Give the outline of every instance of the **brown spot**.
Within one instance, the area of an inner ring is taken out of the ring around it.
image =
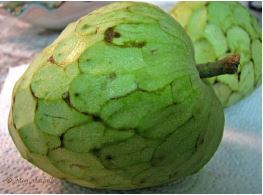
[[[113,39],[114,38],[118,38],[120,37],[120,33],[116,32],[113,27],[110,27],[105,31],[104,36],[104,41],[108,43],[111,43]]]
[[[55,60],[54,60],[53,56],[50,56],[48,60],[48,62],[52,62],[51,63],[55,64]]]
[[[127,41],[129,42],[125,42],[122,46],[121,44],[120,47],[129,48],[129,47],[142,48],[146,45],[146,42],[144,41]]]

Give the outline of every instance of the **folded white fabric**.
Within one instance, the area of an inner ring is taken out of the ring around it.
[[[229,108],[225,109],[225,117],[226,119],[223,139],[216,154],[200,172],[183,180],[158,187],[132,191],[120,191],[123,193],[127,192],[130,193],[261,193],[261,185],[262,181],[261,174],[262,165],[261,158],[262,153],[261,142],[262,117],[261,108],[262,107],[261,96],[262,87],[259,87],[252,95]],[[0,97],[0,189],[0,193],[118,193],[118,191],[100,190],[98,191],[82,187],[63,181],[53,178],[24,160],[17,151],[8,133],[7,120],[10,107],[12,90],[15,83],[25,70],[28,65],[23,65],[10,69],[2,90]]]

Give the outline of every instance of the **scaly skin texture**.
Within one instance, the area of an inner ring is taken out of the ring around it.
[[[261,84],[262,64],[262,46],[261,29],[255,17],[250,15],[249,11],[238,2],[180,2],[171,10],[171,14],[186,30],[193,42],[195,50],[195,58],[197,63],[202,63],[210,61],[213,62],[231,53],[238,53],[241,57],[239,69],[237,73],[233,75],[225,75],[209,78],[209,82],[212,84],[216,94],[225,108],[226,107],[232,105],[248,95]]]
[[[193,49],[190,39],[178,23],[171,17],[155,6],[143,3],[125,2],[111,4],[91,13],[68,26],[62,33],[57,40],[41,52],[16,84],[13,93],[13,102],[9,120],[9,127],[10,133],[18,149],[24,158],[53,176],[92,188],[119,189],[134,189],[158,185],[190,175],[201,169],[209,160],[215,152],[222,137],[224,121],[223,110],[210,85],[200,79],[195,65]]]

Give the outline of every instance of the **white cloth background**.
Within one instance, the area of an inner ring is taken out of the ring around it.
[[[144,189],[140,190],[126,191],[94,190],[87,188],[81,187],[77,185],[51,177],[22,158],[15,147],[8,133],[7,124],[7,119],[10,107],[11,93],[15,82],[26,69],[26,64],[15,68],[11,68],[4,84],[3,89],[0,95],[0,193],[120,193],[209,193],[261,193],[261,187],[262,181],[261,174],[262,164],[261,160],[262,150],[261,143],[262,115],[261,111],[262,105],[261,99],[262,89],[261,87],[256,90],[250,96],[229,108],[225,109],[225,115],[226,121],[223,139],[216,153],[206,166],[198,173],[183,180],[171,183],[158,187]]]

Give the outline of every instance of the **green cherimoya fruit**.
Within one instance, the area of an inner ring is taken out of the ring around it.
[[[232,75],[221,75],[208,79],[213,86],[216,94],[220,100],[222,104],[226,107],[231,105],[250,94],[255,88],[261,84],[262,48],[261,28],[255,17],[250,15],[249,11],[238,2],[180,2],[171,10],[171,14],[186,30],[193,42],[195,51],[195,58],[197,63],[203,63],[209,61],[213,61],[223,58],[226,54],[235,53],[241,54],[240,64],[238,72]]]
[[[200,78],[195,64],[193,47],[190,39],[179,24],[170,16],[155,6],[143,3],[127,2],[120,2],[111,4],[95,11],[69,25],[56,40],[39,54],[16,84],[13,93],[13,101],[9,119],[9,127],[10,133],[18,149],[24,158],[53,176],[84,186],[95,188],[120,189],[132,189],[153,186],[175,180],[195,173],[205,165],[216,151],[222,137],[224,122],[223,109],[215,95],[210,84]]]

